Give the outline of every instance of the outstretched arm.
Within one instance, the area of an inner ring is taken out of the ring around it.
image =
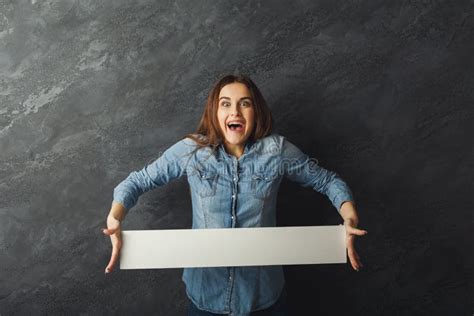
[[[194,142],[189,139],[183,139],[169,148],[157,159],[140,170],[131,172],[128,177],[115,187],[112,205],[107,220],[107,228],[103,228],[103,233],[111,237],[112,249],[112,254],[104,273],[110,273],[114,268],[119,259],[120,251],[122,247],[121,222],[124,218],[127,211],[135,205],[140,195],[148,191],[157,186],[163,185],[185,173],[187,159],[194,148]]]
[[[195,149],[195,142],[187,138],[179,141],[165,151],[161,156],[151,163],[142,168],[141,170],[133,171],[120,183],[114,188],[113,201],[122,204],[125,208],[127,212],[131,208],[136,204],[140,195],[158,186],[164,185],[172,180],[181,176],[185,173],[186,167],[185,165],[190,156],[189,155],[192,150]]]
[[[285,138],[282,139],[282,156],[284,169],[286,177],[304,187],[312,187],[314,190],[326,195],[337,210],[343,219],[346,231],[346,235],[348,254],[352,267],[358,271],[363,266],[357,253],[354,246],[354,240],[355,236],[361,236],[367,234],[367,231],[358,229],[357,226],[359,221],[352,192],[349,187],[345,182],[336,172],[328,170],[318,165],[318,162],[311,158],[290,142]]]

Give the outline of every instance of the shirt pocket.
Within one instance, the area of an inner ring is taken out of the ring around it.
[[[251,186],[252,192],[256,198],[265,199],[269,197],[271,193],[273,185],[278,177],[278,174],[262,173],[256,173],[252,175]]]
[[[199,196],[203,197],[207,197],[212,196],[216,194],[217,182],[219,176],[216,170],[208,169],[203,169],[197,168],[193,173],[192,177],[195,183],[196,190]]]

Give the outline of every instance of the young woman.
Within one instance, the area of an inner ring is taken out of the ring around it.
[[[205,108],[196,133],[187,135],[169,148],[156,160],[139,171],[134,171],[115,188],[111,210],[107,218],[107,228],[103,233],[110,236],[112,244],[112,255],[105,273],[112,271],[118,259],[122,243],[120,224],[128,210],[135,205],[140,195],[173,179],[186,175],[190,188],[193,212],[192,228],[227,228],[276,226],[276,204],[279,185],[283,177],[326,195],[344,220],[346,231],[348,254],[353,268],[358,271],[363,266],[354,247],[354,237],[368,232],[356,228],[359,222],[351,190],[338,174],[321,167],[284,137],[272,132],[272,115],[260,91],[249,77],[228,75],[220,79],[210,91]],[[266,266],[219,267],[205,268],[184,268],[182,277],[189,300],[188,315],[208,315],[229,314],[234,315],[259,314],[286,315],[285,283],[282,265]]]

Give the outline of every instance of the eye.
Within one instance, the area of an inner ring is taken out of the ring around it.
[[[226,106],[224,107],[229,106],[230,106],[230,103],[228,102],[223,102],[222,101],[221,106]]]
[[[242,104],[241,105],[245,107],[251,106],[251,103],[248,101],[244,101],[240,103]]]

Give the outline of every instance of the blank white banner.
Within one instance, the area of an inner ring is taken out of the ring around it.
[[[199,229],[144,230],[134,231],[122,231],[123,244],[120,255],[120,269],[144,269],[167,268],[202,267],[244,266],[278,265],[346,263],[346,241],[345,228],[342,224],[333,226],[305,226],[283,227],[233,228]]]

